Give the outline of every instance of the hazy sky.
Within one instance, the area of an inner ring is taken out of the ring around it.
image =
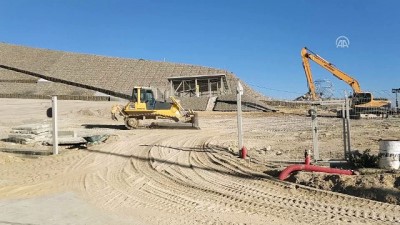
[[[391,88],[400,88],[400,1],[342,0],[332,1],[306,0],[280,1],[256,0],[243,1],[235,0],[143,0],[139,1],[67,0],[1,0],[0,5],[0,42],[51,49],[120,57],[175,62],[207,66],[225,69],[234,73],[247,83],[268,96],[285,99],[292,99],[307,92],[307,85],[301,62],[300,51],[305,45],[358,80],[363,90],[373,92],[380,97],[392,97]],[[327,79],[332,83],[335,96],[342,96],[345,89],[350,91],[349,87],[312,62],[312,69],[315,80]],[[340,36],[346,36],[350,42],[348,48],[337,48],[336,39]]]

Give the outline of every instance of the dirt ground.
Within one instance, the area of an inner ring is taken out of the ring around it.
[[[114,102],[59,101],[60,130],[75,130],[79,136],[107,134],[111,137],[104,143],[83,148],[61,148],[59,155],[41,156],[29,156],[0,152],[0,224],[400,224],[399,191],[399,173],[369,174],[372,178],[364,179],[365,175],[347,176],[327,175],[303,172],[292,175],[290,180],[298,183],[279,181],[275,176],[291,161],[302,161],[304,150],[312,148],[310,118],[301,115],[282,113],[244,113],[244,144],[249,149],[249,160],[238,159],[235,113],[200,112],[200,122],[201,130],[169,128],[125,130],[122,121],[111,121],[109,111]],[[50,123],[45,113],[50,104],[50,100],[32,100],[0,99],[0,139],[5,139],[13,126],[34,123]],[[385,120],[374,120],[352,121],[352,146],[359,150],[371,149],[373,153],[378,153],[378,138],[399,138],[400,124],[398,117]],[[323,159],[340,159],[343,155],[341,121],[335,118],[322,118],[318,121],[320,125],[320,154]],[[34,144],[25,146],[0,140],[0,148],[50,150],[49,146]],[[377,201],[366,199],[372,192],[389,193]],[[362,189],[367,194],[353,197]]]

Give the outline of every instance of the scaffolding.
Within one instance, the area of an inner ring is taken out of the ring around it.
[[[228,93],[231,91],[226,78],[226,74],[215,74],[211,75],[205,75],[187,76],[169,77],[168,79],[170,86],[170,91],[172,96],[187,97],[195,97],[206,96],[211,97]]]

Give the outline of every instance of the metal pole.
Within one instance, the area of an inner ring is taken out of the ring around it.
[[[310,111],[312,121],[312,125],[313,141],[313,147],[314,157],[313,157],[316,161],[320,160],[319,152],[318,139],[318,130],[317,117],[317,113],[315,107],[316,106],[312,106],[311,110]]]
[[[58,154],[58,130],[57,113],[57,96],[52,96],[52,108],[53,126],[53,154],[56,155]]]
[[[392,93],[395,93],[396,99],[396,113],[400,112],[399,111],[398,98],[398,93],[400,93],[400,88],[395,88],[397,89],[392,89]]]
[[[347,145],[347,135],[346,118],[346,111],[345,107],[346,105],[344,102],[342,105],[342,115],[343,129],[343,133],[344,155],[344,159],[347,160],[348,160]]]
[[[346,122],[347,144],[347,151],[349,158],[350,162],[352,160],[351,153],[351,143],[350,126],[350,101],[346,93],[346,99],[345,97],[346,103]]]
[[[237,115],[238,133],[238,144],[239,154],[241,154],[241,151],[243,147],[243,141],[242,124],[242,117],[241,100],[241,96],[243,93],[243,88],[240,82],[238,82],[237,91]]]

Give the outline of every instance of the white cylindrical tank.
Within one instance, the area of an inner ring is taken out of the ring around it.
[[[385,169],[399,169],[400,165],[400,140],[381,140],[379,143],[379,157],[380,155],[379,163],[379,167]]]

